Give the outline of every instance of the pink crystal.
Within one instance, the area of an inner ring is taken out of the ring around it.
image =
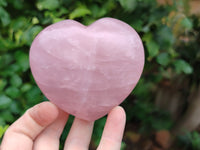
[[[95,120],[105,115],[115,106],[120,104],[130,93],[138,82],[142,72],[144,64],[144,52],[142,43],[140,38],[134,29],[127,24],[119,20],[111,18],[104,18],[95,22],[91,25],[87,27],[73,20],[67,20],[56,23],[45,28],[35,39],[32,44],[30,51],[30,64],[32,73],[36,82],[41,90],[48,99],[65,111],[79,118],[91,121]]]

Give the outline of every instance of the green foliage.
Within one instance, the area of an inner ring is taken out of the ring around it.
[[[20,67],[17,69],[20,69],[18,70],[23,72],[27,71],[29,68],[29,59],[27,54],[19,50],[20,51],[16,51],[15,54],[16,64],[17,66],[15,67]]]
[[[106,120],[106,118],[104,117],[100,119],[95,122],[94,126],[93,137],[92,137],[94,140],[94,144],[97,146],[99,144],[103,130]]]
[[[142,100],[144,101],[136,101],[134,108],[133,106],[132,114],[134,114],[133,118],[139,120],[141,124],[140,132],[145,133],[143,132],[148,133],[154,131],[158,131],[163,129],[167,129],[168,130],[172,127],[173,123],[169,114],[169,113],[162,110],[160,110],[154,106],[154,105],[149,102]]]
[[[10,22],[10,16],[9,15],[3,7],[0,7],[0,18],[3,26],[7,26]]]
[[[62,150],[64,149],[64,144],[67,136],[69,132],[74,119],[74,117],[73,116],[69,116],[67,123],[67,124],[64,129],[63,134],[61,136],[60,141],[60,145],[59,149]]]
[[[199,77],[200,71],[200,54],[199,50],[200,46],[200,35],[199,31],[200,27],[200,21],[198,17],[182,15],[182,20],[178,22],[176,16],[170,19],[170,13],[173,12],[176,14],[177,10],[174,6],[161,6],[157,5],[156,0],[109,0],[105,1],[97,0],[79,0],[75,1],[69,0],[38,0],[34,1],[14,0],[0,0],[0,136],[4,131],[4,127],[16,120],[19,116],[23,114],[25,110],[42,101],[47,100],[42,94],[40,90],[35,83],[30,71],[29,64],[29,57],[28,57],[30,46],[34,38],[42,29],[51,24],[66,19],[74,19],[86,25],[90,24],[102,17],[110,17],[117,18],[130,24],[140,35],[144,44],[146,61],[143,75],[136,88],[132,93],[134,96],[127,100],[123,105],[126,109],[128,122],[133,121],[135,117],[142,125],[141,130],[145,131],[150,130],[169,129],[172,123],[168,114],[156,108],[152,104],[158,83],[162,83],[166,78],[170,80],[175,76],[183,75],[192,80],[191,83],[198,84],[200,81]],[[94,137],[96,145],[100,138],[105,121],[105,117],[95,123]],[[62,146],[67,133],[66,129],[60,141]],[[186,7],[182,1],[176,1],[175,6],[182,5]],[[187,42],[181,40],[181,37],[189,37]],[[136,98],[138,102],[131,102]],[[69,129],[68,125],[66,128]]]
[[[8,96],[4,95],[0,95],[0,109],[5,109],[9,107],[12,102],[12,98],[11,100]]]
[[[193,25],[190,19],[188,18],[183,18],[185,19],[181,20],[181,25],[184,27],[188,29],[192,29]]]
[[[125,10],[130,12],[134,10],[137,5],[137,1],[135,0],[119,0],[119,1],[121,5]]]
[[[39,10],[44,10],[45,9],[50,10],[54,10],[60,7],[59,0],[39,0],[36,5]]]
[[[178,137],[178,145],[181,149],[186,150],[200,150],[200,134],[198,132],[194,131],[195,132],[188,132],[184,135]]]
[[[125,150],[126,146],[126,144],[127,143],[123,142],[122,141],[120,150]]]
[[[160,47],[159,46],[157,43],[157,42],[154,41],[151,33],[147,33],[149,34],[145,34],[143,38],[143,39],[146,43],[146,45],[149,56],[148,58],[151,59],[158,55]]]
[[[178,73],[184,72],[186,74],[190,74],[193,72],[193,68],[190,66],[191,65],[186,62],[187,61],[181,60],[176,60],[174,63],[176,70]]]
[[[79,6],[69,14],[69,18],[72,19],[83,17],[87,15],[90,15],[91,13],[91,12],[85,5],[81,5]]]
[[[170,57],[168,53],[164,52],[162,53],[160,53],[157,57],[157,61],[160,65],[165,66],[167,66],[168,65],[170,61]]]
[[[9,126],[7,125],[5,126],[0,126],[0,139],[2,137],[4,133],[7,129]]]

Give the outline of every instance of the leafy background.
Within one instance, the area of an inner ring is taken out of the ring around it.
[[[188,101],[184,99],[180,102],[183,103],[181,112],[171,113],[169,109],[161,107],[160,102],[159,94],[163,97],[179,93],[186,98],[190,96],[190,94],[198,89],[200,79],[199,75],[200,71],[200,20],[197,14],[190,14],[189,0],[165,1],[165,6],[161,1],[151,0],[109,0],[105,1],[101,0],[79,0],[75,1],[71,0],[31,0],[27,1],[23,0],[0,0],[0,138],[9,125],[15,121],[20,116],[29,108],[36,104],[46,100],[37,86],[31,74],[29,64],[29,49],[32,42],[35,37],[44,27],[62,20],[69,19],[74,19],[86,25],[90,24],[96,20],[103,17],[111,17],[119,19],[126,22],[134,28],[140,35],[144,44],[145,50],[145,66],[143,74],[136,88],[122,105],[125,109],[127,114],[127,126],[124,140],[122,144],[122,149],[132,149],[137,147],[137,143],[134,143],[132,139],[136,133],[140,136],[151,139],[151,135],[158,131],[163,130],[171,131],[176,125],[178,118],[183,115],[189,105]],[[177,145],[185,149],[200,149],[200,138],[198,130],[176,137],[174,149]],[[102,118],[96,122],[92,140],[91,149],[96,147],[100,139],[102,131],[106,118]],[[61,150],[63,147],[63,143],[74,117],[71,117],[69,123],[66,127],[61,139]]]

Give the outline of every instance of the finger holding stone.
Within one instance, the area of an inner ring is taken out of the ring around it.
[[[65,112],[61,110],[59,110],[59,114],[56,120],[50,125],[45,129],[44,129],[42,133],[40,133],[39,137],[38,135],[34,142],[33,150],[58,150],[59,148],[59,140],[66,123],[69,115]]]
[[[38,135],[49,125],[57,118],[58,114],[58,108],[53,104],[49,102],[43,102],[26,111],[26,113],[13,124],[9,127],[4,136],[1,147],[1,150],[6,150],[21,149],[32,150],[33,142]]]
[[[93,129],[94,122],[91,122],[76,118],[75,119],[73,123],[68,136],[66,140],[64,150],[88,150],[88,149],[90,142]]]

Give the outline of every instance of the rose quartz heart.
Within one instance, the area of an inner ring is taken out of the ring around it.
[[[115,106],[120,104],[129,94],[133,90],[141,75],[144,64],[144,52],[142,43],[140,38],[134,29],[127,24],[119,20],[110,18],[104,18],[97,21],[88,27],[72,20],[67,20],[56,23],[45,28],[35,39],[32,44],[30,51],[30,64],[32,73],[40,89],[49,100],[65,111],[79,118],[91,121],[98,119],[106,114]]]

